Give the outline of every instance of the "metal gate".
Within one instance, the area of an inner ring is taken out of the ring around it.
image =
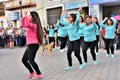
[[[56,24],[58,19],[60,19],[60,16],[62,11],[62,7],[56,7],[58,8],[47,9],[47,21],[49,22],[46,22],[50,25]]]

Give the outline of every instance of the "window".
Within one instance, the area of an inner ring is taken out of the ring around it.
[[[4,16],[5,14],[4,7],[3,3],[0,3],[0,16]]]

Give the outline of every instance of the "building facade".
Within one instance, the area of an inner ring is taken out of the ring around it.
[[[116,15],[120,15],[120,7],[119,3],[120,5],[120,0],[89,0],[89,4],[90,2],[89,7],[89,13],[90,15],[94,15],[99,18],[100,22],[102,20],[106,17],[111,17]]]
[[[5,16],[4,3],[2,2],[0,2],[0,27],[2,27],[3,29],[4,24],[3,20],[5,20]]]
[[[27,10],[35,10],[36,8],[36,0],[21,0],[21,4],[22,4],[20,7],[20,0],[12,0],[4,2],[5,4],[5,17],[4,21],[3,19],[0,20],[3,20],[4,28],[5,27],[18,27],[18,29],[21,25],[21,20],[20,16],[22,15],[20,12],[20,8],[22,8],[22,11],[26,9]]]
[[[119,3],[120,5],[120,0],[22,0],[20,1],[22,1],[22,11],[26,10],[31,11],[37,11],[39,14],[42,24],[43,27],[45,27],[49,24],[53,24],[52,25],[57,23],[57,21],[60,17],[62,10],[67,10],[69,12],[75,12],[79,7],[83,7],[83,11],[82,16],[85,17],[87,15],[93,15],[97,17],[101,21],[104,17],[109,16],[120,15],[120,8]],[[0,26],[9,27],[13,26],[14,27],[19,27],[21,25],[20,22],[20,6],[19,2],[20,0],[14,0],[10,0],[10,1],[5,2],[5,16],[1,16],[0,19]]]
[[[39,13],[43,13],[40,15],[42,15],[42,19],[43,25],[45,28],[49,23],[49,25],[53,24],[52,25],[57,23],[57,21],[60,17],[62,10],[66,10],[72,12],[70,11],[75,11],[80,7],[85,7],[83,9],[85,14],[83,14],[83,16],[88,14],[89,13],[88,10],[89,12],[88,7],[88,0],[43,0],[41,5],[39,5],[37,6],[38,10],[38,11],[42,11]]]
[[[73,11],[75,12],[79,7],[83,7],[83,12],[82,16],[85,17],[83,16],[88,15],[89,11],[89,9],[88,0],[21,0],[22,2],[22,11],[26,10],[31,11],[37,11],[39,14],[42,24],[43,27],[45,27],[49,24],[53,24],[52,25],[57,23],[57,21],[60,17],[62,10],[66,10],[70,12],[74,12]],[[20,9],[21,7],[19,3],[20,0],[11,0],[6,2],[5,3],[5,20],[2,19],[4,23],[2,23],[6,26],[4,27],[19,27],[21,25],[20,22],[21,21],[20,18]]]

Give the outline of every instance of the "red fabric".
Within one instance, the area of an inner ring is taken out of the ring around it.
[[[104,29],[106,28],[102,28],[101,36],[104,38],[106,30]]]
[[[118,24],[118,27],[120,27],[120,21]]]

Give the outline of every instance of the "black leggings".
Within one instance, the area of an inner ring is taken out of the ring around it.
[[[80,45],[83,51],[84,45],[84,37],[80,37]]]
[[[55,48],[55,38],[53,37],[49,37],[49,44],[52,42],[54,42],[53,48]]]
[[[23,56],[22,61],[25,66],[29,71],[30,73],[34,72],[32,68],[34,68],[34,70],[35,70],[37,74],[41,74],[40,70],[39,70],[38,66],[34,60],[38,49],[39,47],[39,45],[37,44],[32,44],[28,45],[28,47],[25,52]]]
[[[99,39],[99,35],[97,35],[96,38],[96,44],[95,45],[96,51],[97,53],[99,49],[98,45]]]
[[[84,47],[83,52],[84,62],[87,62],[87,51],[90,46],[90,50],[93,60],[95,61],[96,60],[95,47],[95,41],[91,42],[84,42]]]
[[[111,54],[114,54],[114,49],[113,42],[114,44],[114,39],[105,39],[105,43],[107,54],[110,54],[109,47],[111,50]]]
[[[71,56],[73,50],[75,54],[75,55],[77,58],[80,64],[82,64],[82,60],[80,54],[80,40],[76,40],[74,41],[70,41],[68,48],[67,54],[67,58],[68,60],[69,66],[72,66],[72,57]]]
[[[59,41],[61,42],[60,49],[61,50],[65,48],[67,42],[67,38],[69,37],[58,37]]]
[[[120,34],[118,34],[118,49],[120,49]]]

